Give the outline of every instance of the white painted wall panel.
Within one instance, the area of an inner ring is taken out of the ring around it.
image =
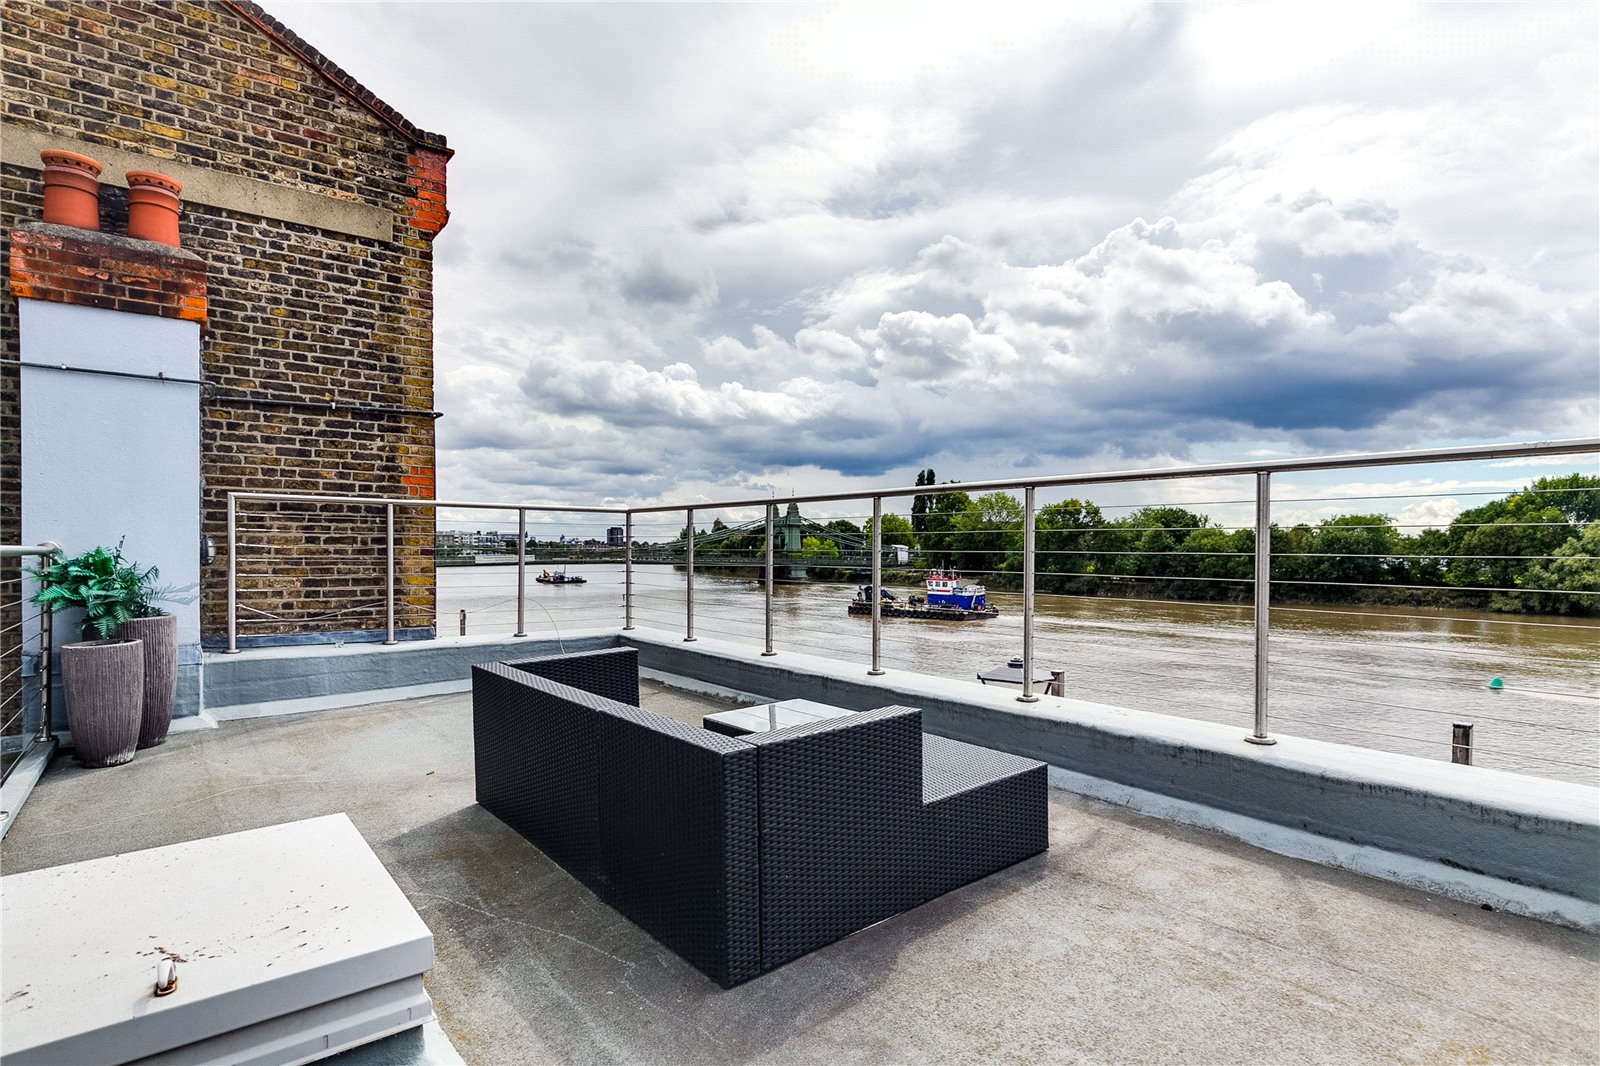
[[[162,585],[195,586],[199,582],[200,478],[199,385],[86,374],[26,366],[21,369],[21,419],[22,539],[26,543],[54,540],[71,554],[124,539],[124,555],[143,566],[158,566]],[[197,379],[200,365],[199,323],[28,299],[19,300],[20,352],[22,362]],[[199,607],[197,602],[165,607],[177,616],[180,650],[179,715],[198,711]],[[57,644],[78,639],[74,621],[66,617]]]

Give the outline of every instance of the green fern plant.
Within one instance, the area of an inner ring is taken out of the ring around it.
[[[82,639],[111,639],[123,622],[136,617],[149,617],[165,613],[154,605],[167,594],[154,585],[160,573],[156,567],[141,570],[137,565],[123,560],[121,541],[114,549],[97,547],[67,560],[59,556],[29,572],[41,584],[32,601],[51,612],[77,607],[85,609]]]

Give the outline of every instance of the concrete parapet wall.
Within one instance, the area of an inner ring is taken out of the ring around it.
[[[616,646],[615,630],[573,634],[560,641],[549,638],[463,638],[382,646],[369,643],[246,649],[236,654],[207,653],[204,674],[204,712],[212,717],[225,720],[329,709],[411,697],[469,690],[472,664]]]
[[[1045,761],[1063,771],[1323,838],[1419,859],[1453,870],[1580,901],[1579,911],[1600,912],[1600,791],[1585,786],[1286,736],[1267,748],[1245,743],[1249,722],[1233,727],[1070,699],[1045,697],[1030,706],[1016,702],[1016,691],[892,670],[871,678],[864,666],[788,652],[769,658],[746,646],[705,639],[686,644],[676,635],[635,629],[622,638],[640,650],[641,667],[776,699],[807,698],[860,710],[893,704],[922,707],[927,731]],[[1441,877],[1424,879],[1438,891]]]

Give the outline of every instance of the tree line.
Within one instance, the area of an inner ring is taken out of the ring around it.
[[[1273,524],[1271,535],[1273,601],[1350,602],[1457,606],[1508,612],[1600,615],[1600,477],[1576,474],[1539,479],[1523,489],[1458,514],[1446,528],[1403,529],[1388,514],[1353,513],[1284,528]],[[1255,530],[1226,528],[1206,515],[1182,507],[1148,506],[1112,519],[1090,500],[1070,499],[1040,507],[1035,516],[1037,589],[1042,592],[1248,602],[1253,594]],[[949,567],[983,577],[996,588],[1021,586],[1023,504],[1004,491],[977,495],[952,491],[914,497],[909,521],[897,515],[884,516],[883,542],[909,544],[921,565]],[[917,485],[936,485],[932,469],[919,473]]]

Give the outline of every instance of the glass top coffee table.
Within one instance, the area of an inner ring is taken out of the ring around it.
[[[854,713],[847,709],[804,699],[793,699],[710,714],[704,717],[703,724],[706,729],[732,736],[740,736],[845,716]]]

